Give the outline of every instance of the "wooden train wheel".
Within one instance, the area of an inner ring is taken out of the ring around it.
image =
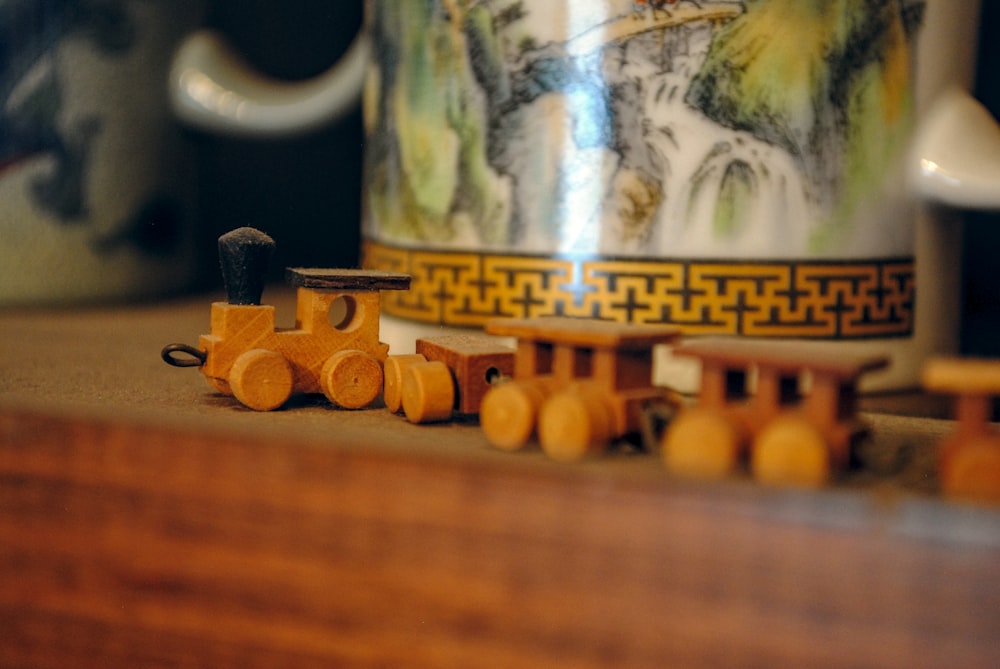
[[[384,364],[384,386],[383,395],[386,406],[392,413],[398,413],[403,409],[402,398],[402,392],[404,372],[409,365],[419,362],[426,362],[426,358],[419,354],[388,355]]]
[[[719,410],[707,408],[692,408],[679,416],[663,435],[661,455],[666,468],[673,473],[694,478],[721,478],[729,474],[737,467],[745,446],[745,438],[740,429]]]
[[[578,461],[589,455],[595,455],[604,451],[615,434],[614,416],[598,390],[587,388],[564,391],[551,397],[542,405],[538,420],[538,435],[543,451],[554,460],[564,462]]]
[[[480,409],[480,424],[489,442],[497,448],[509,451],[518,450],[530,441],[535,432],[538,413],[548,394],[543,383],[536,379],[532,380],[505,382],[490,389],[484,397]]]
[[[346,350],[333,354],[323,366],[320,378],[320,384],[326,397],[332,402],[343,408],[356,409],[368,406],[377,398],[383,387],[383,375],[382,366],[376,358],[360,350]]]
[[[282,355],[274,351],[262,349],[254,349],[245,352],[238,357],[231,368],[229,376],[229,385],[234,396],[244,405],[257,411],[267,411],[275,409],[283,405],[292,394],[294,379],[290,365]]]
[[[982,501],[1000,502],[1000,439],[994,436],[985,435],[965,441],[956,446],[947,449],[947,458],[942,460],[940,474],[942,491],[949,496]]]
[[[403,373],[401,401],[407,420],[417,424],[450,420],[455,402],[455,385],[451,372],[445,363],[440,361],[415,362],[406,366]]]
[[[802,416],[780,416],[769,423],[762,429],[754,440],[751,458],[751,467],[754,477],[763,483],[796,485],[810,487],[819,487],[829,479],[831,466],[828,442],[820,431]]]

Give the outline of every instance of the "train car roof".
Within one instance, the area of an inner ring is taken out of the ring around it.
[[[324,268],[286,268],[286,281],[291,285],[306,288],[355,292],[383,290],[406,290],[410,288],[411,276],[407,274],[389,272],[377,270]]]
[[[604,348],[625,348],[638,349],[671,342],[680,337],[680,328],[670,325],[637,324],[578,318],[552,316],[520,319],[513,318],[491,320],[486,325],[486,331],[491,334],[516,337],[520,340],[537,341],[583,347]]]
[[[782,372],[795,373],[805,370],[847,379],[866,372],[881,369],[889,365],[888,357],[880,355],[853,354],[846,352],[825,350],[818,342],[771,340],[750,340],[734,338],[712,338],[687,342],[673,350],[676,355],[694,357],[733,369],[744,369],[751,366],[774,369]]]
[[[965,394],[1000,395],[1000,360],[940,357],[927,361],[922,372],[923,385],[927,390],[959,395]]]

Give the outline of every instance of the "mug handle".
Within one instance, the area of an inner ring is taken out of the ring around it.
[[[956,88],[943,92],[932,105],[916,133],[909,177],[915,191],[927,200],[959,208],[990,210],[1000,210],[1000,126],[985,107],[965,91]]]
[[[195,31],[183,41],[174,55],[169,78],[169,96],[173,112],[179,120],[198,128],[228,135],[272,137],[304,133],[335,121],[356,106],[363,87],[370,50],[370,39],[362,28],[339,60],[325,72],[311,79],[291,82],[277,80],[262,75],[249,66],[220,34],[211,30]]]

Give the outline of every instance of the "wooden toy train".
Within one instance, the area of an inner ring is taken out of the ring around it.
[[[745,466],[759,481],[816,486],[847,468],[854,445],[867,433],[856,412],[856,384],[863,375],[887,366],[885,357],[818,356],[814,349],[739,340],[697,340],[682,344],[680,329],[669,325],[641,325],[559,317],[496,320],[487,324],[486,333],[418,339],[415,354],[388,356],[388,346],[379,340],[380,290],[408,290],[408,275],[374,271],[289,268],[285,278],[297,287],[296,326],[276,329],[274,307],[260,304],[266,265],[275,245],[266,234],[244,227],[219,238],[219,250],[228,301],[211,305],[211,333],[201,336],[198,347],[179,344],[166,345],[161,355],[171,366],[198,367],[213,388],[260,412],[280,408],[294,393],[321,393],[340,408],[357,409],[373,405],[381,395],[387,408],[416,424],[448,420],[455,414],[477,414],[486,439],[497,449],[516,450],[535,440],[554,460],[571,461],[604,451],[609,445],[626,439],[643,450],[659,450],[667,470],[683,476],[722,477]],[[927,388],[959,395],[959,430],[942,450],[942,485],[949,493],[1000,500],[1000,439],[987,428],[987,405],[1000,390],[1000,366],[988,374],[980,363],[936,361],[929,366]],[[674,346],[674,353],[701,361],[702,377],[697,402],[684,403],[675,392],[653,384],[653,350],[663,344]],[[968,378],[982,379],[969,389]],[[512,349],[503,337],[517,340]]]
[[[201,337],[197,348],[179,344],[169,345],[161,352],[165,361],[176,366],[198,366],[211,385],[221,393],[233,396],[249,408],[265,411],[282,407],[293,393],[322,393],[335,404],[345,408],[360,408],[372,404],[383,390],[382,366],[389,348],[379,341],[380,290],[409,288],[410,278],[405,275],[356,270],[288,269],[286,278],[298,288],[295,328],[276,329],[274,306],[261,305],[266,263],[274,249],[273,239],[252,228],[241,228],[222,236],[219,241],[220,258],[229,301],[211,304],[211,333]]]

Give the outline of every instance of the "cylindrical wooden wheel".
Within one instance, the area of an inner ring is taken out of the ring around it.
[[[745,440],[738,426],[722,412],[716,409],[696,407],[682,413],[670,426],[662,438],[661,456],[668,471],[682,476],[698,478],[721,478],[731,473],[737,466],[744,447]]]
[[[244,405],[257,411],[267,411],[275,409],[283,405],[291,395],[293,389],[294,377],[290,366],[283,356],[277,352],[263,349],[255,349],[245,352],[237,358],[230,370],[229,379],[229,386],[234,396]]]
[[[393,413],[399,413],[402,409],[402,391],[404,370],[410,365],[419,362],[426,362],[426,358],[419,354],[388,355],[384,364],[384,385],[383,396],[386,407]]]
[[[828,442],[819,430],[802,416],[780,416],[763,427],[754,440],[751,457],[751,471],[758,481],[771,484],[819,487],[829,480],[831,466]]]
[[[346,350],[333,354],[322,367],[320,385],[327,398],[338,406],[349,409],[363,408],[371,404],[377,398],[383,387],[383,375],[382,366],[378,360],[369,354],[359,350]]]
[[[428,362],[417,362],[406,366],[403,372],[402,395],[402,404],[407,420],[417,424],[450,420],[455,402],[455,387],[452,375],[446,364],[440,361],[430,361]]]
[[[613,412],[596,389],[568,389],[547,399],[541,409],[538,421],[539,440],[545,453],[555,461],[572,462],[603,452],[616,434]]]
[[[981,501],[1000,502],[1000,438],[983,435],[966,441],[950,449],[947,458],[942,460],[940,474],[942,491],[949,496]]]
[[[548,395],[545,383],[538,379],[508,381],[493,387],[484,395],[480,408],[480,425],[489,442],[497,448],[509,451],[518,450],[531,440],[535,432],[537,417],[543,403]]]

